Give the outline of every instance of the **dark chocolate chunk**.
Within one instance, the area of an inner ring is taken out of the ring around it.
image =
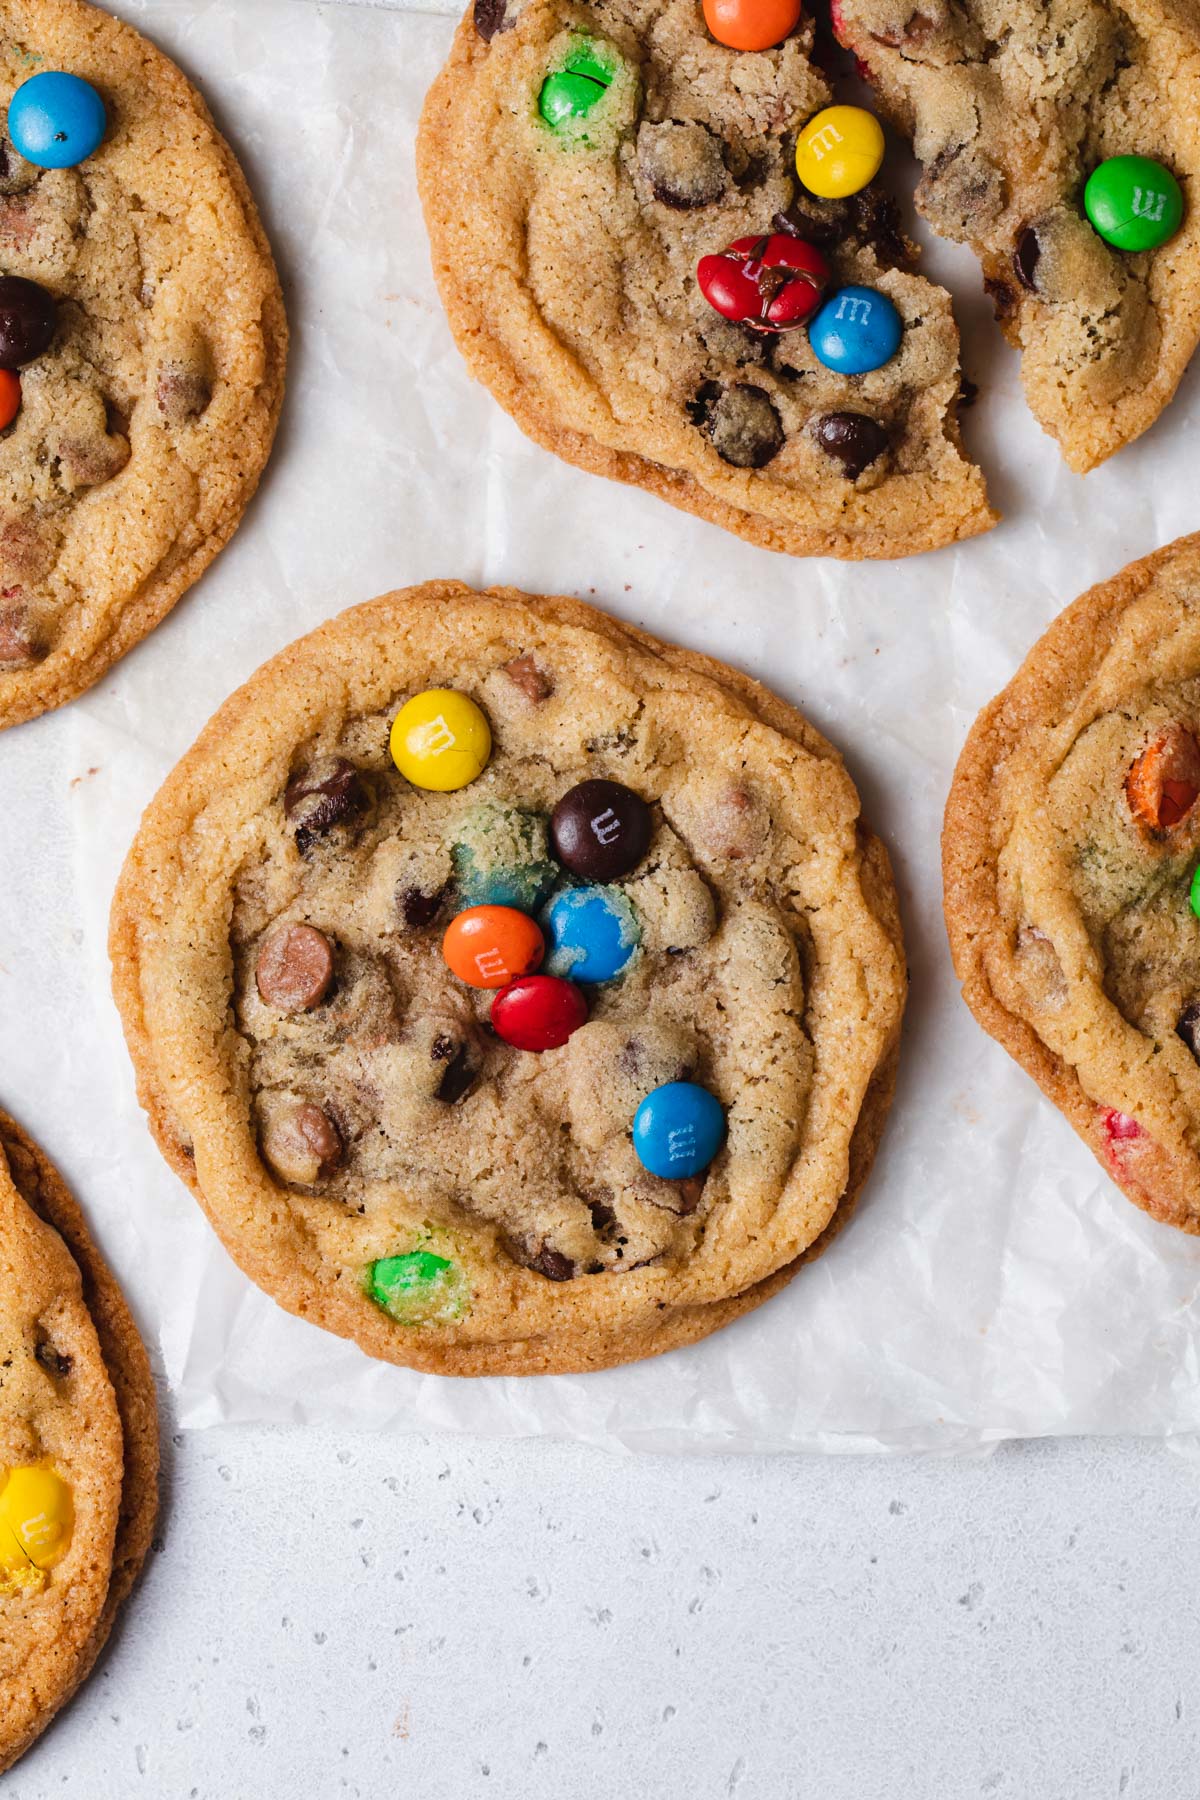
[[[476,32],[483,41],[490,42],[496,34],[504,25],[506,9],[506,0],[474,0],[473,13],[473,21]]]
[[[446,1064],[437,1091],[437,1099],[453,1105],[463,1098],[474,1084],[478,1071],[468,1046],[445,1034],[439,1034],[430,1049],[434,1060]]]
[[[433,923],[443,902],[445,891],[444,887],[430,893],[412,886],[403,888],[398,895],[398,905],[405,925],[412,929],[421,929]]]
[[[343,757],[325,757],[292,776],[286,787],[284,801],[286,815],[296,828],[296,846],[304,853],[314,839],[365,810],[369,802],[367,792],[357,769]]]
[[[46,1372],[57,1379],[65,1379],[72,1370],[73,1362],[70,1356],[57,1350],[47,1339],[40,1339],[35,1346],[34,1355],[37,1362]]]
[[[1192,1000],[1184,1009],[1179,1018],[1176,1028],[1177,1033],[1195,1058],[1200,1062],[1200,1000]]]
[[[1041,247],[1035,228],[1027,225],[1018,236],[1013,255],[1013,263],[1016,274],[1024,287],[1031,291],[1036,291],[1036,271],[1041,252]]]

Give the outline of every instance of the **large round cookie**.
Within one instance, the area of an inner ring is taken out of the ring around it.
[[[975,248],[1004,333],[1022,351],[1022,377],[1030,406],[1074,470],[1087,471],[1147,429],[1169,402],[1200,338],[1200,212],[1194,201],[1200,170],[1200,14],[1184,0],[924,0],[833,0],[834,23],[925,165],[916,203],[936,230]],[[1090,227],[1082,202],[1084,183],[1100,162],[1134,153],[1166,165],[1180,181],[1186,201],[1182,228],[1163,248],[1131,254],[1111,247]]]
[[[91,1241],[76,1204],[46,1157],[7,1115],[0,1113],[0,1336],[3,1340],[0,1416],[0,1771],[21,1755],[88,1673],[145,1558],[156,1514],[158,1453],[154,1387],[145,1352],[115,1281]],[[15,1554],[5,1496],[15,1470],[47,1469],[69,1489],[74,1514],[64,1546],[33,1530],[29,1555]]]
[[[1030,1072],[1129,1197],[1156,1217],[1194,1233],[1200,1230],[1200,924],[1188,899],[1200,852],[1200,539],[1192,535],[1131,566],[1071,605],[1036,645],[1013,681],[980,715],[963,749],[947,806],[943,847],[947,925],[964,996],[979,1021]]]
[[[448,1373],[516,1373],[606,1366],[691,1341],[768,1296],[844,1211],[867,1172],[889,1100],[905,979],[887,855],[859,822],[857,797],[836,753],[798,714],[734,671],[656,641],[576,602],[432,582],[347,612],[270,662],[218,713],[147,811],[115,896],[111,942],[116,992],[146,1109],[164,1154],[190,1182],[234,1258],[281,1303],[388,1359]],[[617,884],[634,910],[642,945],[620,979],[590,989],[591,1019],[560,1048],[540,1054],[510,1048],[487,1027],[491,994],[457,982],[440,955],[443,932],[481,873],[545,887],[560,874],[546,853],[545,816],[578,781],[616,779],[651,804],[654,831],[643,859]],[[389,723],[407,697],[436,685],[468,693],[487,711],[494,745],[484,774],[456,793],[418,791],[388,758]],[[629,1126],[643,1094],[685,1074],[706,1085],[727,1109],[728,1139],[704,1179],[673,1183],[648,1174],[634,1155]],[[287,924],[318,931],[332,951],[334,976],[293,1002],[262,976],[264,949]],[[386,1312],[365,1291],[370,1268],[393,1255],[447,1264],[433,1300]]]
[[[176,67],[133,29],[79,0],[0,0],[0,108],[33,72],[58,68],[87,79],[103,96],[109,127],[100,148],[73,169],[40,169],[22,159],[0,132],[0,271],[39,282],[57,301],[57,327],[49,348],[21,371],[22,410],[0,437],[0,727],[30,718],[79,694],[152,628],[207,566],[235,529],[267,459],[282,399],[287,330],[272,257],[243,176],[197,94]]]
[[[584,468],[646,489],[775,551],[855,557],[901,556],[970,535],[994,523],[980,473],[965,457],[958,436],[958,340],[948,296],[913,273],[914,252],[875,185],[845,202],[798,196],[792,161],[796,128],[829,101],[829,87],[810,61],[813,25],[805,19],[778,49],[737,54],[709,37],[698,0],[507,0],[479,0],[459,26],[449,61],[428,95],[418,141],[418,176],[438,284],[457,343],[472,370],[528,435]],[[833,269],[833,284],[878,287],[894,302],[905,324],[900,353],[871,374],[841,375],[818,362],[803,328],[767,340],[720,318],[697,289],[697,261],[734,241],[782,229],[820,245]],[[538,113],[541,85],[586,39],[613,71],[605,93],[573,130],[555,131]],[[849,411],[869,420],[855,427],[858,453],[838,455],[823,448],[822,421]]]

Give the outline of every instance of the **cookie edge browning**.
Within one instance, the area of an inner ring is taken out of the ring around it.
[[[1034,1080],[1091,1150],[1107,1176],[1129,1200],[1158,1221],[1200,1236],[1200,1214],[1181,1216],[1117,1173],[1104,1151],[1100,1104],[1089,1099],[1073,1067],[1049,1048],[1028,1022],[1009,1010],[995,993],[987,973],[987,955],[1002,936],[997,895],[998,853],[995,831],[1003,822],[995,803],[995,773],[1024,731],[1070,703],[1096,673],[1110,645],[1112,627],[1123,612],[1152,588],[1160,572],[1182,555],[1200,556],[1200,532],[1178,539],[1097,584],[1064,609],[1032,647],[1010,682],[978,715],[960,753],[946,805],[942,833],[943,907],[953,962],[965,1002],[978,1022]]]
[[[847,1224],[874,1159],[894,1093],[907,982],[899,907],[887,849],[859,819],[858,838],[865,898],[897,956],[900,991],[892,1031],[868,1084],[850,1143],[848,1183],[824,1228],[796,1258],[741,1292],[715,1301],[663,1309],[663,1316],[647,1329],[572,1336],[570,1352],[548,1337],[469,1345],[442,1345],[325,1327],[350,1338],[369,1355],[423,1372],[454,1375],[580,1373],[636,1361],[694,1342],[756,1307],[781,1289],[804,1263],[819,1255]],[[109,940],[113,991],[135,1074],[137,1095],[160,1153],[193,1193],[231,1257],[244,1274],[286,1310],[311,1319],[312,1285],[301,1280],[286,1296],[275,1279],[223,1233],[217,1216],[211,1211],[156,1074],[152,1043],[146,1026],[141,989],[138,920],[148,909],[143,900],[139,829],[114,893]],[[577,600],[564,597],[534,597],[504,586],[478,591],[459,581],[437,581],[384,595],[340,615],[319,630],[328,630],[383,601],[420,597],[429,606],[465,596],[533,604],[555,621],[606,636],[610,642],[647,652],[716,684],[746,706],[753,716],[813,754],[843,764],[839,753],[803,715],[747,675],[704,655],[673,646]],[[227,701],[160,789],[152,809],[184,783],[178,770],[222,734],[229,716],[255,709],[258,672]],[[296,646],[288,646],[266,669],[288,657]]]
[[[5,680],[22,685],[6,703],[4,682],[0,682],[0,731],[28,721],[78,698],[154,630],[230,541],[255,493],[272,451],[284,397],[289,330],[278,271],[255,201],[235,153],[217,127],[202,95],[180,68],[142,31],[85,0],[44,0],[65,15],[75,12],[91,32],[113,35],[113,55],[130,40],[153,78],[172,91],[180,107],[195,114],[211,135],[268,278],[260,317],[265,361],[263,380],[255,392],[264,413],[259,452],[243,457],[242,483],[233,501],[206,540],[178,564],[171,564],[170,552],[153,576],[118,610],[112,632],[84,658],[73,657],[68,644],[56,649],[42,662]]]
[[[91,1671],[110,1634],[118,1611],[134,1586],[150,1546],[158,1510],[159,1441],[156,1390],[146,1350],[118,1284],[91,1237],[78,1204],[48,1156],[8,1114],[0,1108],[0,1148],[19,1194],[36,1216],[58,1233],[82,1277],[83,1299],[92,1319],[121,1420],[124,1456],[121,1498],[109,1588],[103,1610],[66,1684],[20,1740],[0,1750],[0,1773],[14,1764],[70,1700]]]
[[[648,491],[664,501],[766,549],[796,556],[830,556],[845,560],[889,559],[941,548],[992,528],[1001,517],[987,502],[982,470],[968,461],[978,486],[977,504],[947,532],[922,522],[890,533],[881,527],[854,533],[837,529],[808,530],[737,507],[709,493],[693,475],[609,446],[561,424],[533,402],[531,385],[522,378],[500,338],[487,329],[487,315],[446,272],[454,260],[455,228],[449,219],[438,219],[444,172],[455,164],[454,83],[488,47],[477,37],[470,4],[456,31],[448,59],[428,91],[420,116],[416,147],[417,182],[430,248],[434,278],[456,347],[470,371],[529,439],[576,467]],[[957,443],[957,419],[950,421]]]

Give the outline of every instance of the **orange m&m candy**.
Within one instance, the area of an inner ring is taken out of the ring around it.
[[[21,404],[21,387],[19,375],[15,371],[7,369],[0,369],[0,429],[7,427],[16,416]]]
[[[761,51],[779,44],[796,28],[802,13],[801,0],[703,0],[703,14],[708,30],[718,42],[739,51]]]
[[[456,916],[445,933],[442,949],[446,963],[457,977],[472,986],[487,989],[499,989],[536,969],[542,961],[545,946],[542,933],[534,920],[513,908],[489,903],[470,908]]]

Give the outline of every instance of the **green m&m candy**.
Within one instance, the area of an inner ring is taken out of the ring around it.
[[[1173,174],[1159,162],[1140,155],[1124,155],[1101,162],[1091,175],[1084,190],[1084,208],[1094,229],[1108,243],[1125,252],[1138,252],[1156,248],[1166,243],[1178,231],[1183,215],[1183,194]]]
[[[453,1261],[427,1250],[417,1250],[378,1259],[369,1265],[365,1274],[365,1290],[372,1300],[400,1324],[413,1325],[453,1318],[462,1314],[468,1294],[465,1277]]]
[[[1200,864],[1193,874],[1190,889],[1190,903],[1193,913],[1200,919]]]
[[[585,117],[607,90],[613,78],[613,70],[591,43],[585,43],[572,52],[563,68],[547,77],[540,91],[538,103],[540,114],[546,122],[557,130],[575,119]]]

